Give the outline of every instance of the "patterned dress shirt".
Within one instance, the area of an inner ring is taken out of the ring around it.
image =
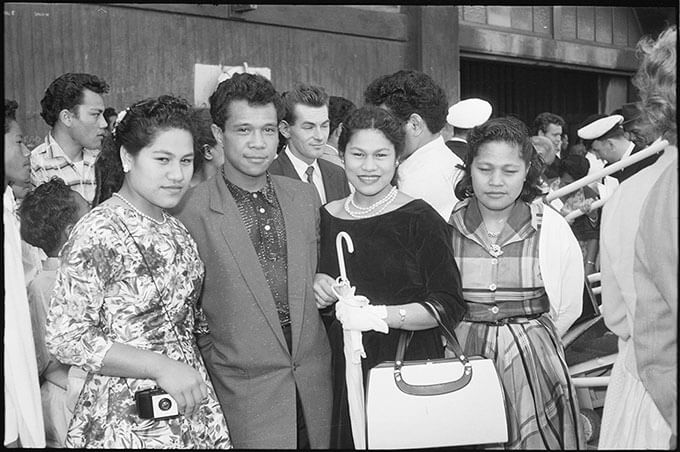
[[[31,164],[31,184],[36,187],[56,176],[60,178],[73,190],[81,194],[90,205],[94,198],[96,186],[94,164],[100,150],[83,149],[83,161],[76,163],[72,162],[50,133],[48,134],[43,144],[39,145],[31,152],[30,160]]]
[[[266,183],[264,188],[254,192],[250,192],[239,187],[230,182],[223,173],[225,182],[237,205],[241,218],[253,244],[276,305],[280,323],[283,328],[290,326],[290,320],[287,277],[287,244],[284,220],[282,211],[269,175],[267,175]]]

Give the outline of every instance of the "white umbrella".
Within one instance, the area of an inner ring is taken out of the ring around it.
[[[344,354],[346,365],[346,383],[352,432],[355,449],[366,449],[364,398],[364,389],[361,365],[361,359],[366,357],[362,341],[362,331],[343,329]],[[340,273],[332,288],[338,299],[338,303],[345,303],[350,306],[360,307],[369,303],[364,297],[355,297],[355,287],[351,286],[347,277],[342,244],[343,238],[347,245],[348,252],[352,253],[354,249],[351,237],[343,231],[336,236],[336,249],[338,257]]]

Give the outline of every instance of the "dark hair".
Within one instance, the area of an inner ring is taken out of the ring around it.
[[[7,134],[11,127],[11,123],[16,120],[16,112],[18,108],[18,103],[13,100],[5,99],[5,115],[4,124],[5,134]]]
[[[115,109],[111,107],[108,107],[104,109],[103,115],[104,117],[107,121],[108,123],[108,118],[111,116],[117,115],[117,113]]]
[[[540,178],[544,165],[543,161],[536,151],[529,138],[527,126],[521,121],[513,117],[492,118],[481,125],[474,127],[468,137],[469,151],[466,158],[463,177],[456,186],[455,194],[458,199],[470,197],[474,194],[472,185],[471,170],[473,160],[477,156],[482,145],[491,142],[503,142],[517,147],[521,158],[528,167],[527,175],[519,198],[523,201],[530,202],[542,193],[540,187]]]
[[[356,108],[355,104],[346,98],[338,96],[330,96],[329,101],[329,118],[330,122],[329,135],[333,133],[337,128]]]
[[[578,142],[569,146],[567,155],[580,155],[585,156],[587,152],[586,146],[584,145],[582,140],[579,140]]]
[[[581,179],[587,175],[590,168],[590,163],[585,156],[577,154],[569,154],[561,159],[559,165],[559,175],[561,176],[565,173],[570,175],[575,180]]]
[[[215,147],[217,142],[212,133],[211,126],[213,123],[209,108],[204,107],[197,107],[192,109],[191,114],[191,118],[193,129],[193,133],[196,158],[194,162],[194,173],[200,171],[205,162],[205,147]]]
[[[448,104],[446,94],[442,88],[429,76],[422,72],[401,70],[393,74],[381,76],[371,82],[364,92],[365,103],[377,106],[385,106],[404,124],[412,114],[416,113],[422,117],[431,133],[437,133],[445,126],[448,109]]]
[[[292,90],[287,92],[282,96],[284,109],[284,118],[290,125],[295,123],[294,112],[295,106],[299,104],[315,107],[329,106],[329,97],[324,88],[317,86],[299,83]]]
[[[222,130],[228,118],[229,110],[229,106],[232,101],[245,100],[249,104],[263,106],[272,103],[276,109],[277,115],[277,121],[283,118],[283,107],[281,97],[276,91],[272,83],[266,78],[258,74],[238,73],[220,83],[213,94],[209,97],[210,108],[210,112],[213,122]]]
[[[179,129],[187,131],[193,135],[193,129],[190,116],[191,106],[186,100],[169,95],[162,95],[157,98],[148,98],[140,101],[127,108],[124,118],[117,124],[111,139],[104,139],[100,154],[95,162],[95,178],[97,182],[97,188],[93,205],[97,205],[107,199],[122,186],[124,178],[120,156],[120,149],[123,145],[128,153],[135,155],[154,141],[158,133],[170,129]],[[194,160],[199,159],[194,148]]]
[[[43,98],[40,103],[42,108],[41,115],[47,124],[52,127],[56,124],[60,112],[65,109],[73,111],[77,105],[82,103],[85,88],[97,94],[107,93],[109,90],[109,86],[105,81],[94,75],[83,73],[66,73],[54,80],[47,89]]]
[[[344,155],[347,144],[355,133],[360,130],[371,129],[379,130],[395,147],[395,154],[398,161],[403,149],[404,139],[405,133],[398,119],[394,117],[391,113],[381,108],[375,106],[367,105],[353,111],[346,119],[343,124],[343,128],[338,141],[338,149],[340,154]]]
[[[549,125],[554,124],[560,126],[564,128],[566,123],[562,117],[558,115],[548,112],[543,112],[536,116],[534,120],[534,134],[538,134],[539,131],[546,133]]]
[[[40,185],[26,195],[19,208],[20,224],[20,233],[23,240],[32,245],[42,249],[48,256],[57,251],[62,244],[62,234],[68,225],[73,225],[77,221],[78,205],[74,196],[80,196],[68,187],[63,180],[55,176],[50,180]]]
[[[96,206],[110,197],[121,188],[124,177],[119,152],[119,147],[116,146],[111,135],[107,135],[103,137],[102,148],[95,161],[94,167],[95,179],[95,194],[93,199],[92,206]]]

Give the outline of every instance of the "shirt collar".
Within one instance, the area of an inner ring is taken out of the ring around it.
[[[270,205],[276,205],[277,201],[275,190],[269,173],[266,174],[266,181],[264,186],[262,189],[252,192],[244,189],[230,182],[227,178],[223,170],[222,172],[223,178],[228,188],[234,197],[238,200],[248,199],[255,193],[261,195]]]
[[[443,138],[440,134],[434,139],[415,150],[412,154],[412,156],[418,153],[423,154],[435,149],[441,148],[442,146],[446,146]]]
[[[467,143],[466,139],[459,137],[454,136],[448,141],[453,141],[465,143],[467,144]]]
[[[73,162],[56,140],[55,140],[50,131],[45,140],[46,147],[49,158],[61,157],[65,159],[69,164],[74,165],[77,163],[82,163],[84,162],[93,163],[97,156],[99,152],[98,150],[91,150],[86,148],[82,148],[83,154],[83,159],[79,162]]]
[[[629,157],[632,153],[635,147],[635,144],[632,142],[630,142],[628,147],[626,151],[624,153],[621,159],[623,159]]]
[[[66,159],[68,163],[72,163],[71,159],[68,157],[59,144],[54,138],[50,131],[47,136],[45,141],[47,150],[50,158],[54,158],[58,156]]]
[[[312,164],[308,164],[298,157],[293,154],[288,145],[285,146],[284,151],[289,158],[299,176],[303,181],[307,181],[306,171],[309,166],[314,167],[314,173],[320,174],[320,169],[318,163],[318,159],[315,159]]]
[[[536,203],[527,204],[519,199],[513,207],[506,223],[509,228],[504,228],[502,233],[498,240],[498,244],[503,244],[518,240],[525,238],[532,232],[538,229],[542,214],[542,207]],[[452,222],[458,225],[461,233],[465,236],[481,244],[486,240],[486,230],[483,226],[483,219],[476,199],[473,197],[465,199],[457,204],[452,215]]]
[[[441,135],[417,149],[401,162],[398,171],[400,175],[424,164],[436,164],[436,155],[440,153],[443,148],[447,155],[452,154],[450,150],[446,145],[442,136]]]

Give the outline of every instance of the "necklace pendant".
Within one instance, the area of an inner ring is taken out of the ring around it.
[[[502,255],[504,253],[499,245],[494,243],[489,246],[489,254],[496,258]]]

